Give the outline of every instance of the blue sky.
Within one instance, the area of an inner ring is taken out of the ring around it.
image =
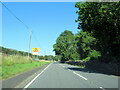
[[[73,32],[73,33],[77,33],[78,29],[77,28],[78,24],[75,21],[76,18],[77,20],[78,15],[76,14],[77,8],[74,7],[75,3],[76,2],[7,2],[9,3],[4,3],[10,10],[26,24],[31,28],[35,36],[35,37],[33,35],[32,39],[31,48],[37,47],[40,48],[40,55],[45,55],[43,54],[50,55],[54,55],[53,48],[53,44],[55,44],[55,42],[58,36],[65,30],[69,30]],[[24,51],[28,51],[29,37],[29,30],[20,22],[13,16],[3,7],[2,8],[2,33],[3,41],[2,45],[5,47],[19,50]],[[35,39],[36,36],[37,40]]]

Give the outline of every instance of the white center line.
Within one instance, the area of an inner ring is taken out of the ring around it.
[[[42,73],[49,67],[52,63],[50,64],[42,71],[30,82],[25,86],[23,90],[24,90],[30,86]]]
[[[88,79],[79,74],[73,71],[73,73],[77,75],[85,80],[86,80]]]

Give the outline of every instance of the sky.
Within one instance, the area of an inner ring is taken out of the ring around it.
[[[31,44],[31,50],[30,50],[32,53],[32,48],[40,48],[40,55],[55,55],[54,51],[53,50],[53,44],[55,44],[57,37],[65,30],[69,30],[73,32],[74,34],[77,33],[78,29],[77,30],[78,23],[75,22],[75,19],[77,19],[78,15],[76,14],[77,8],[75,8],[75,2],[4,2],[5,5],[20,19],[26,24],[28,25],[33,32]],[[28,51],[29,41],[30,34],[28,29],[19,21],[4,7],[2,5],[2,43],[0,43],[0,45],[1,45],[7,48],[15,49],[23,51]]]

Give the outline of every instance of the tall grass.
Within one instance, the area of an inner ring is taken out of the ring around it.
[[[27,71],[40,66],[46,64],[50,63],[51,62],[39,61],[35,61],[31,59],[33,58],[29,58],[28,60],[28,57],[15,55],[6,55],[4,54],[0,56],[2,59],[0,61],[1,61],[0,66],[0,71],[1,69],[0,74],[0,80],[2,76],[3,79],[5,79],[14,75],[25,72],[26,71]]]
[[[0,53],[0,66],[2,66],[2,53]]]
[[[16,64],[23,64],[27,63],[32,62],[32,59],[30,57],[28,60],[28,57],[15,55],[2,55],[2,65],[4,66],[8,66]]]

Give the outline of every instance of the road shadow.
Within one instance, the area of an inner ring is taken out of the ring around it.
[[[87,73],[95,73],[108,75],[112,75],[119,76],[119,75],[114,74],[107,72],[108,73],[104,72],[98,71],[86,69],[87,68],[74,67],[70,67],[66,68],[74,71],[79,71]]]
[[[85,62],[81,61],[83,62],[77,61],[72,61],[66,62],[67,64],[72,65],[76,65],[76,67],[72,67],[73,66],[69,67],[68,68],[68,69],[76,71],[80,71],[88,73],[96,73],[110,75],[120,76],[120,63],[104,63],[96,60],[93,60],[89,61],[83,61]],[[77,67],[78,66],[84,66],[84,68]]]
[[[69,67],[66,69],[69,69],[75,71],[80,71],[88,73],[95,73],[95,72],[84,68],[76,67]]]

